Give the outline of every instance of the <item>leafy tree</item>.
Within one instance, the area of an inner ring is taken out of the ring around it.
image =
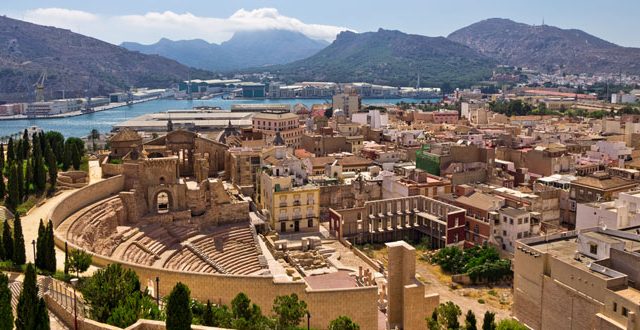
[[[486,311],[484,315],[482,330],[495,330],[496,328],[495,317],[495,313],[488,311]]]
[[[49,131],[45,133],[45,137],[49,146],[50,146],[54,154],[56,160],[62,160],[64,155],[64,147],[65,141],[64,137],[60,132],[54,131]]]
[[[13,317],[11,303],[12,294],[9,288],[9,281],[8,276],[3,273],[0,273],[0,330],[12,330],[14,322]]]
[[[16,213],[14,220],[14,237],[13,241],[14,245],[13,252],[13,256],[12,260],[15,265],[21,265],[25,264],[26,260],[25,246],[23,233],[19,213]]]
[[[81,288],[83,296],[86,302],[90,307],[91,318],[100,322],[106,322],[115,308],[124,303],[129,296],[140,291],[140,283],[138,277],[135,272],[123,268],[118,264],[112,264],[95,272],[93,276],[87,279],[85,283]]]
[[[339,316],[339,317],[331,321],[329,325],[329,330],[360,330],[360,329],[359,325],[355,323],[347,316]]]
[[[186,330],[191,329],[191,325],[193,316],[189,305],[190,301],[190,291],[188,287],[179,281],[171,292],[168,298],[166,313],[167,318],[166,321],[166,326],[168,330]]]
[[[244,293],[240,293],[231,301],[233,319],[231,327],[235,329],[259,329],[273,327],[275,326],[270,324],[270,320],[263,316],[260,309],[256,304],[252,304],[250,299]]]
[[[477,330],[477,321],[475,315],[472,310],[468,310],[467,314],[465,316],[465,330]]]
[[[85,272],[90,266],[92,261],[92,256],[83,250],[79,250],[75,249],[77,250],[72,250],[68,257],[68,261],[67,268],[72,271],[76,272],[77,276],[81,273]]]
[[[519,322],[513,319],[503,319],[497,324],[496,329],[497,330],[527,330],[528,328]]]
[[[9,225],[9,221],[10,220],[6,219],[3,226],[3,244],[5,256],[5,260],[12,260],[13,258],[13,253],[14,247],[13,238],[11,229]]]
[[[273,310],[276,316],[276,320],[279,328],[286,329],[293,328],[299,324],[308,311],[306,302],[299,300],[297,295],[295,293],[285,296],[277,296],[274,300]]]
[[[157,305],[153,301],[150,296],[145,293],[142,293],[138,291],[131,294],[113,310],[107,321],[108,324],[123,328],[125,328],[135,323],[139,319],[159,319],[160,315],[160,312]]]
[[[459,329],[460,325],[458,319],[458,318],[462,313],[460,307],[451,301],[447,301],[446,303],[440,303],[436,309],[437,313],[437,323],[439,328],[450,329]]]
[[[37,296],[38,290],[36,280],[36,272],[33,264],[29,263],[26,268],[23,288],[20,294],[16,310],[17,314],[15,325],[17,330],[29,330],[36,329],[36,323],[38,319],[37,314],[39,301]]]

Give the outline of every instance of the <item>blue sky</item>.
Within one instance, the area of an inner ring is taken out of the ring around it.
[[[431,36],[445,36],[457,29],[486,18],[500,17],[531,24],[540,24],[544,18],[546,24],[567,28],[576,28],[621,45],[640,48],[640,1],[634,0],[615,1],[615,6],[604,1],[585,0],[491,1],[454,0],[446,1],[416,0],[370,1],[326,0],[319,1],[291,0],[270,1],[266,0],[241,1],[213,0],[206,1],[194,0],[186,1],[168,0],[112,0],[108,1],[82,0],[55,1],[33,0],[1,1],[0,13],[16,18],[49,25],[59,26],[115,43],[125,41],[154,42],[163,37],[178,39],[200,38],[214,42],[225,41],[237,30],[270,26],[298,30],[314,38],[331,40],[337,31],[347,28],[360,32],[376,30],[380,27]]]

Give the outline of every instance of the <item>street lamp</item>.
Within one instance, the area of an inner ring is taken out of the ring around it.
[[[35,265],[36,261],[36,241],[34,240],[32,240],[33,251],[34,263]]]
[[[74,330],[78,330],[77,315],[77,305],[76,300],[77,302],[76,289],[78,281],[78,278],[73,278],[70,280],[72,287],[73,285],[74,299]]]
[[[159,277],[156,277],[156,302],[159,308],[160,305],[159,304]]]
[[[306,314],[307,318],[307,330],[310,330],[310,318],[311,316],[308,310]]]

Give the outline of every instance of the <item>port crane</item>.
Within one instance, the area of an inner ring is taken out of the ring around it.
[[[35,85],[36,89],[36,102],[44,102],[45,98],[44,97],[44,84],[47,77],[47,73],[48,72],[44,71],[38,80]]]

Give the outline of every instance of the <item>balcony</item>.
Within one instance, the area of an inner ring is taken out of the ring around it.
[[[287,203],[288,202],[280,202],[279,205],[279,207],[286,207],[288,206]]]
[[[294,202],[293,200],[293,205],[295,206],[299,206],[301,205],[301,201],[299,200],[295,200]]]

